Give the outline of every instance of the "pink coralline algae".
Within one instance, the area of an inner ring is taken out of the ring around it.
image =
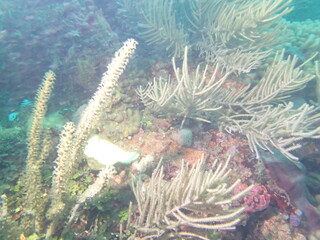
[[[251,236],[247,239],[254,240],[258,240],[262,239],[275,240],[283,239],[294,240],[306,240],[306,237],[296,230],[291,228],[290,224],[280,215],[278,215],[271,211],[268,215],[265,216],[265,220],[256,224],[253,225],[253,229],[249,232]]]
[[[247,205],[246,212],[251,212],[251,213],[264,210],[265,209],[269,206],[270,200],[270,195],[265,186],[259,184],[255,184],[248,195],[243,198],[240,202],[243,205]],[[248,187],[246,184],[240,183],[237,187],[235,192],[239,192]]]

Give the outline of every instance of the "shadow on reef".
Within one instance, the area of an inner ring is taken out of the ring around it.
[[[304,166],[300,163],[294,164],[277,151],[273,154],[268,152],[261,153],[263,161],[267,169],[269,174],[276,184],[288,194],[291,204],[296,208],[302,212],[306,219],[307,226],[310,233],[315,231],[320,230],[320,213],[318,209],[310,203],[309,197],[311,196],[308,190],[306,183],[306,178],[303,170]]]

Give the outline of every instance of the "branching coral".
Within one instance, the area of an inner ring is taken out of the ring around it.
[[[198,65],[196,71],[189,73],[187,56],[188,50],[186,46],[184,54],[184,59],[181,70],[176,66],[174,57],[172,60],[173,67],[175,72],[176,82],[172,81],[169,76],[169,81],[161,80],[163,79],[156,80],[145,89],[141,88],[137,91],[144,104],[156,111],[166,114],[172,114],[176,116],[183,116],[182,127],[186,118],[191,118],[206,121],[208,120],[201,118],[202,113],[216,111],[222,107],[218,106],[212,101],[211,96],[214,96],[225,81],[230,73],[223,73],[219,71],[219,65],[217,64],[214,72],[208,80],[208,65],[206,65],[202,71],[200,65]]]
[[[108,65],[107,70],[103,75],[98,89],[88,104],[77,126],[74,126],[73,123],[67,123],[60,137],[60,142],[58,152],[58,157],[56,161],[57,166],[55,168],[52,186],[52,205],[48,216],[51,222],[50,226],[47,231],[47,238],[54,234],[57,221],[61,216],[63,212],[65,204],[61,201],[68,175],[77,165],[77,158],[81,150],[82,145],[86,141],[88,136],[99,120],[105,103],[111,96],[112,91],[116,85],[119,78],[135,50],[137,43],[134,39],[130,39],[125,42],[123,47],[115,53],[115,56],[110,64]],[[76,212],[80,205],[87,199],[96,195],[102,188],[107,181],[106,180],[112,176],[112,171],[105,169],[101,171],[95,183],[85,191],[83,195],[79,196],[78,202],[73,212]],[[71,216],[72,220],[75,216]]]
[[[215,18],[209,17],[208,15],[208,23],[209,29],[208,34],[212,34],[216,35],[216,39],[224,45],[226,46],[231,43],[231,39],[238,39],[244,43],[248,40],[250,42],[254,42],[261,41],[260,44],[267,43],[264,41],[270,39],[272,33],[269,31],[265,31],[270,27],[269,23],[276,24],[274,20],[278,19],[282,16],[290,12],[293,8],[288,7],[291,1],[277,0],[262,1],[256,0],[246,0],[242,1],[234,0],[233,1],[225,2],[223,6]]]
[[[242,212],[244,211],[245,207],[233,207],[232,203],[243,196],[250,191],[253,186],[249,187],[235,195],[231,192],[240,183],[240,179],[229,185],[228,181],[228,177],[231,171],[228,166],[230,157],[222,164],[215,161],[210,170],[206,170],[204,159],[199,160],[198,164],[190,169],[188,165],[182,162],[179,174],[169,182],[164,179],[164,171],[160,164],[154,171],[149,181],[145,183],[140,181],[131,185],[137,201],[139,214],[135,219],[129,220],[128,229],[133,229],[135,233],[128,238],[133,239],[176,238],[193,237],[193,239],[209,239],[199,232],[199,229],[214,230],[226,230],[235,229],[236,224],[240,222]]]
[[[208,62],[213,62],[217,61],[226,68],[239,73],[244,72],[249,72],[261,63],[262,59],[268,55],[268,51],[262,50],[277,43],[277,38],[281,24],[280,18],[284,15],[290,12],[292,8],[288,7],[291,1],[276,0],[264,1],[257,0],[251,1],[252,0],[239,1],[236,0],[223,3],[217,15],[209,15],[207,21],[204,25],[206,29],[203,33],[203,40],[198,44],[201,52],[205,57]]]
[[[36,222],[36,232],[41,233],[46,232],[46,237],[48,238],[54,235],[58,222],[65,218],[64,213],[67,208],[69,203],[64,197],[66,190],[66,184],[70,175],[77,165],[77,159],[82,149],[84,143],[99,119],[105,103],[111,97],[111,93],[134,51],[136,47],[137,43],[134,39],[128,39],[120,50],[116,52],[112,61],[108,66],[107,71],[103,74],[99,88],[89,103],[77,125],[70,122],[65,125],[60,137],[60,142],[58,146],[58,155],[55,164],[52,181],[51,198],[51,205],[47,212],[48,228],[44,229],[46,202],[42,197],[47,195],[43,193],[42,185],[41,168],[44,161],[48,156],[49,151],[48,146],[48,137],[44,136],[43,132],[42,121],[46,112],[47,102],[50,96],[55,78],[55,74],[50,71],[45,75],[43,82],[39,89],[34,110],[33,123],[29,135],[29,151],[27,161],[26,179],[27,183],[26,196],[26,204],[27,210],[35,216]],[[104,168],[100,173],[96,181],[80,196],[73,212],[74,214],[82,203],[96,195],[113,175],[113,171]],[[76,216],[72,215],[70,221]]]
[[[248,140],[251,150],[256,153],[256,156],[259,157],[258,147],[264,150],[268,150],[273,153],[271,146],[276,148],[289,159],[294,160],[299,160],[292,152],[302,146],[298,142],[305,138],[320,138],[320,127],[316,127],[316,123],[320,121],[320,117],[319,108],[305,104],[296,109],[291,101],[286,104],[280,104],[273,107],[269,106],[265,109],[258,112],[253,112],[250,114],[236,114],[232,116],[220,119],[221,121],[221,126],[225,126],[226,130],[231,133],[237,131],[245,134]]]
[[[174,13],[172,0],[156,0],[152,1],[145,1],[143,11],[143,15],[146,23],[140,24],[140,27],[144,29],[142,36],[144,36],[150,44],[166,44],[166,50],[175,53],[175,55],[181,55],[183,51],[184,46],[188,44],[187,40],[187,36],[182,27],[183,26],[176,21],[177,17]]]
[[[48,139],[42,124],[46,114],[47,108],[47,103],[50,97],[55,80],[55,73],[49,70],[45,75],[37,93],[37,95],[33,112],[33,119],[31,128],[28,137],[28,152],[26,170],[26,207],[27,212],[35,216],[35,223],[36,229],[39,233],[43,230],[43,226],[45,202],[44,196],[42,192],[43,190],[41,168],[44,161],[49,154]]]
[[[276,0],[261,1],[259,0],[249,0],[241,1],[237,0],[227,1],[212,1],[208,0],[200,1],[193,1],[189,0],[177,3],[171,0],[157,0],[152,2],[148,1],[142,2],[143,16],[146,23],[140,24],[142,31],[142,36],[151,44],[165,45],[167,51],[175,56],[182,56],[184,45],[190,45],[195,49],[199,49],[201,54],[205,57],[207,62],[214,62],[218,61],[220,65],[227,69],[227,71],[242,72],[248,72],[253,69],[260,63],[262,59],[268,55],[268,51],[261,50],[276,43],[276,36],[279,31],[281,23],[280,18],[292,10],[289,5],[292,1]]]
[[[302,64],[298,66],[298,58],[295,56],[291,57],[290,55],[285,61],[284,58],[284,49],[281,53],[277,52],[272,63],[266,68],[264,75],[260,81],[253,87],[251,89],[249,84],[242,92],[232,92],[226,95],[228,99],[228,104],[243,106],[249,106],[261,104],[268,104],[279,101],[289,98],[291,94],[296,92],[304,88],[306,84],[314,78],[314,75],[303,72],[303,66],[313,58],[313,57],[307,60]]]
[[[275,147],[291,160],[298,160],[291,152],[299,148],[298,141],[304,138],[320,138],[320,128],[315,125],[320,121],[319,109],[305,104],[295,109],[292,102],[286,103],[282,102],[303,87],[316,76],[303,72],[303,66],[313,58],[297,66],[298,59],[294,56],[283,60],[284,52],[277,53],[271,65],[267,68],[263,77],[254,87],[248,85],[241,88],[232,89],[224,86],[232,72],[220,73],[218,63],[208,83],[205,80],[207,76],[207,67],[205,67],[201,74],[199,65],[191,74],[187,64],[187,52],[186,50],[182,68],[182,72],[177,68],[173,58],[173,65],[176,81],[170,79],[164,83],[162,79],[156,80],[145,89],[139,89],[138,92],[144,104],[155,111],[172,116],[183,116],[182,126],[186,117],[206,121],[214,114],[214,118],[220,126],[230,132],[239,132],[245,134],[249,142],[250,147],[259,158],[258,148],[271,151],[271,146]]]

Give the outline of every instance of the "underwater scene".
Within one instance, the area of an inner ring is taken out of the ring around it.
[[[238,240],[320,240],[320,0],[36,0],[0,0],[0,240],[133,240],[137,239]]]

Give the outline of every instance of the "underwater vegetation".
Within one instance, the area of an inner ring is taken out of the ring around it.
[[[13,239],[226,239],[320,239],[319,185],[320,91],[320,20],[308,20],[301,22],[288,21],[285,17],[292,14],[298,6],[292,0],[237,0],[223,1],[123,0],[105,2],[97,0],[35,1],[19,6],[20,0],[0,3],[1,84],[5,85],[0,100],[8,104],[1,109],[0,128],[1,153],[0,158],[0,239]],[[36,94],[35,100],[31,100],[40,75],[46,71]]]

